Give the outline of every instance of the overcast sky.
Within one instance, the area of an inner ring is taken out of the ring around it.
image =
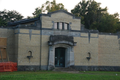
[[[3,9],[10,10],[16,10],[17,11],[24,16],[25,19],[27,16],[32,16],[32,14],[35,10],[35,8],[40,7],[41,7],[41,5],[45,3],[45,2],[49,0],[0,0],[0,11],[5,10]],[[94,0],[101,3],[101,7],[103,8],[107,7],[108,8],[108,12],[111,14],[113,14],[117,12],[120,14],[120,8],[119,10],[120,6],[120,0]],[[63,3],[65,8],[70,12],[75,6],[76,5],[81,1],[83,0],[56,0],[56,3]],[[54,0],[50,0],[48,1],[52,1]]]

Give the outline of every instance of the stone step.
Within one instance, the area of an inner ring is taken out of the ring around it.
[[[52,70],[55,71],[77,71],[71,67],[66,67],[68,68],[62,67],[56,67]]]

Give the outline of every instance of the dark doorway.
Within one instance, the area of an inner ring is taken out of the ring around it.
[[[55,48],[55,67],[65,67],[65,48],[61,47],[57,47],[59,48]]]

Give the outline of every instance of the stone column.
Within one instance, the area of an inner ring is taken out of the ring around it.
[[[69,67],[70,65],[70,53],[69,55],[70,51],[70,48],[68,47],[66,48],[65,57],[65,67]]]
[[[55,57],[53,46],[49,46],[49,61],[48,66],[48,70],[50,70],[54,68],[54,55]]]
[[[70,48],[70,66],[74,66],[74,47],[72,45]]]

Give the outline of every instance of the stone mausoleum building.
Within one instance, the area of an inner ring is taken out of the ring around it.
[[[120,71],[120,34],[118,33],[114,34],[110,33],[101,33],[97,30],[89,30],[85,29],[83,25],[81,23],[81,19],[80,17],[76,17],[72,14],[66,11],[62,10],[57,11],[46,14],[40,14],[39,17],[31,19],[26,19],[14,22],[10,22],[6,28],[0,28],[0,62],[5,61],[3,62],[8,61],[17,62],[19,71],[24,70],[51,70],[57,67],[70,67],[74,68],[78,70],[101,70],[116,71]]]

